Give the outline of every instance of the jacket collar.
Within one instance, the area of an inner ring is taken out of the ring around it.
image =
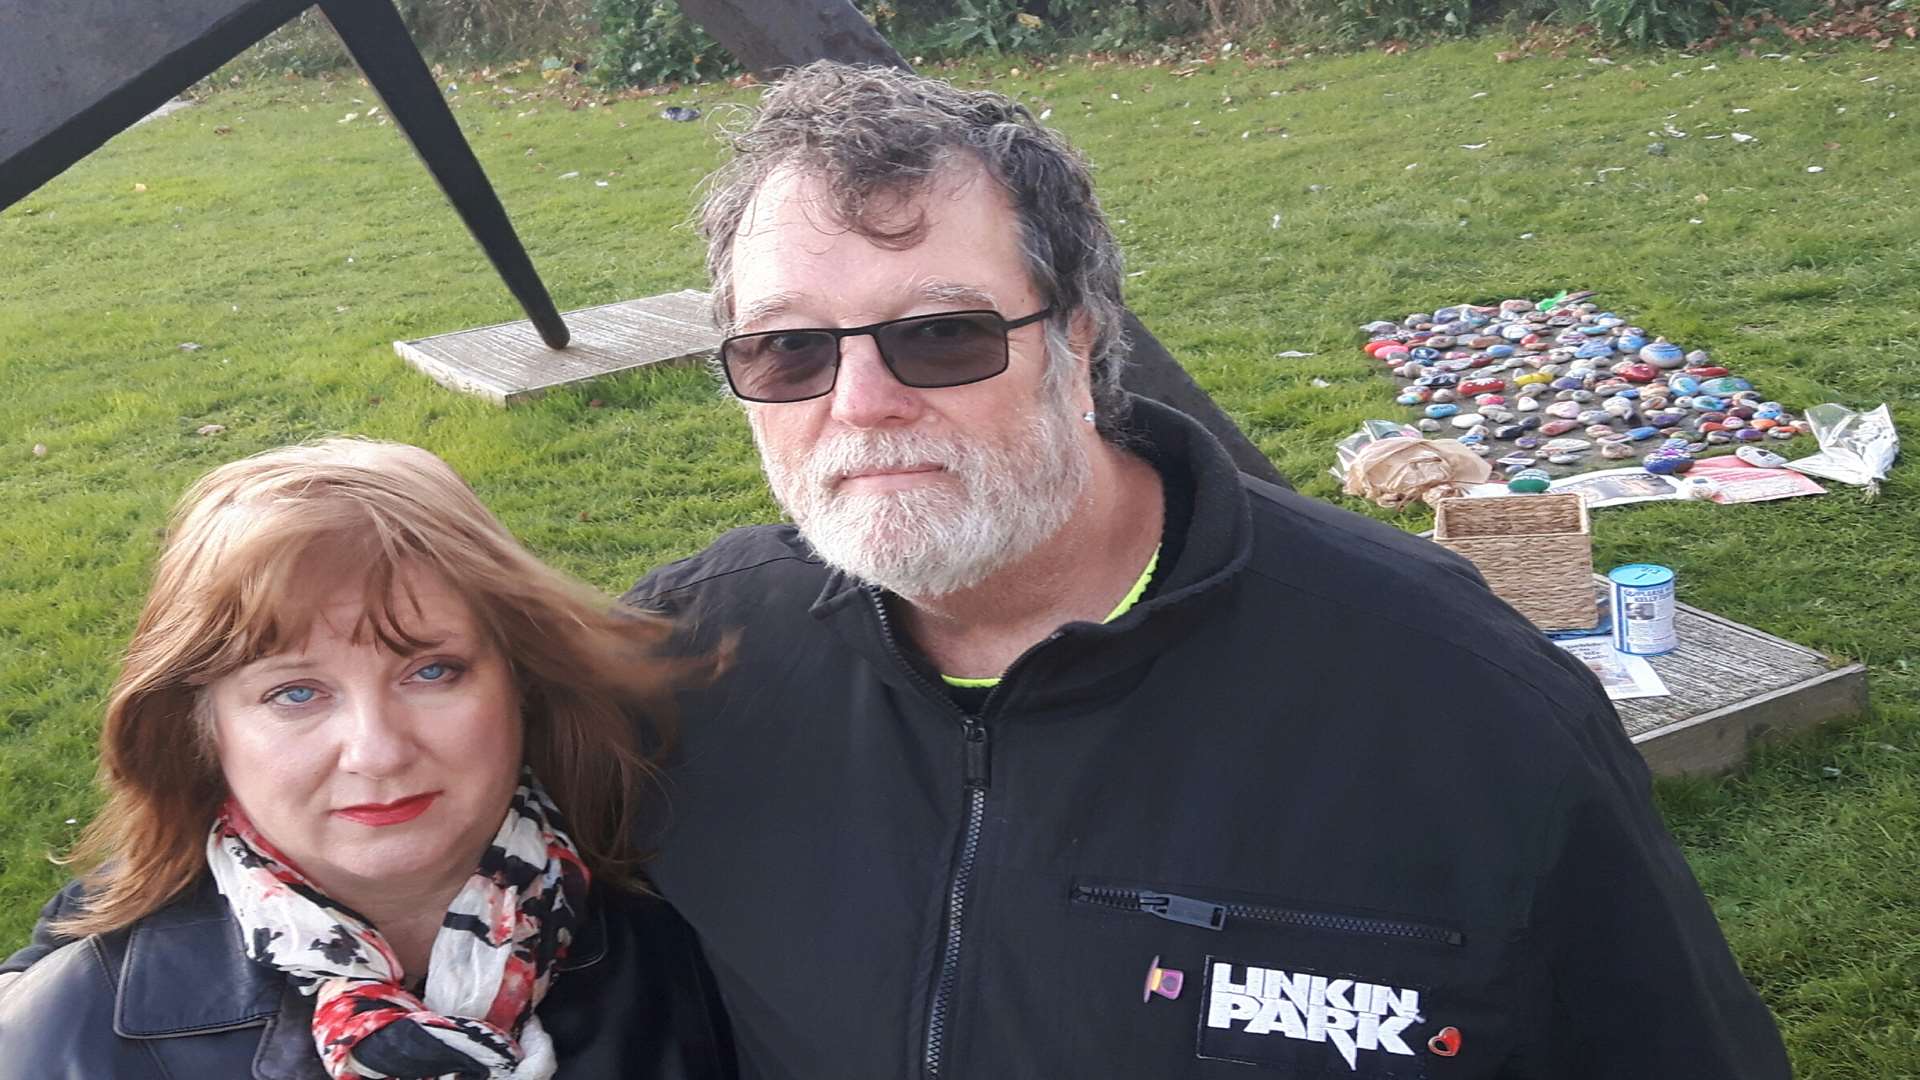
[[[168,1039],[265,1026],[253,1070],[254,1080],[328,1080],[314,1049],[311,1032],[312,1000],[277,970],[247,958],[239,926],[208,874],[181,898],[138,922],[127,935],[115,1006],[115,1033],[130,1039]],[[589,915],[559,972],[576,971],[600,963],[606,955],[608,934],[603,903],[589,901]]]
[[[1209,596],[1229,584],[1251,557],[1253,531],[1245,481],[1218,440],[1187,415],[1150,399],[1130,397],[1118,444],[1150,461],[1165,476],[1185,481],[1193,493],[1193,508],[1178,563],[1163,568],[1153,596],[1111,623],[1068,622],[1051,638],[1033,666],[1046,670],[1045,679],[1017,679],[1006,691],[1028,708],[1063,698],[1087,700],[1125,691],[1128,682],[1115,676],[1128,672],[1144,675],[1144,664],[1206,613]],[[881,592],[839,571],[831,572],[810,612],[870,660],[880,679],[902,690],[927,692],[925,673],[914,671],[910,647],[890,626]],[[811,557],[802,540],[796,537],[789,542]]]

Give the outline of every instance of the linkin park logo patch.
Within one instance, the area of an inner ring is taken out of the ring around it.
[[[1206,961],[1197,1043],[1199,1057],[1265,1065],[1291,1066],[1305,1073],[1363,1073],[1369,1077],[1425,1077],[1424,1058],[1432,1027],[1422,1013],[1421,990],[1350,978],[1240,964],[1210,956]]]

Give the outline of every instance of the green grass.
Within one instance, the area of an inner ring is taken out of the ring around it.
[[[1789,404],[1890,402],[1912,435],[1920,374],[1917,53],[1849,48],[1785,60],[1663,56],[1494,62],[1491,41],[1390,56],[1313,57],[1282,68],[1087,67],[950,70],[1028,99],[1089,152],[1129,255],[1134,308],[1305,492],[1340,499],[1327,471],[1331,444],[1371,416],[1394,416],[1389,387],[1357,350],[1359,322],[1453,302],[1584,288],[1690,347],[1707,347]],[[16,941],[62,873],[43,856],[68,843],[92,807],[91,750],[101,701],[140,598],[166,508],[191,478],[217,462],[295,439],[342,430],[418,442],[446,456],[538,552],[611,591],[734,525],[772,517],[742,423],[698,370],[645,373],[505,412],[438,389],[394,359],[389,341],[518,317],[503,289],[396,131],[363,114],[374,98],[352,80],[247,85],[121,138],[0,218],[0,548],[0,920],[0,941]],[[1871,667],[1875,713],[1760,753],[1738,776],[1660,786],[1661,799],[1748,972],[1778,1014],[1803,1077],[1920,1076],[1920,596],[1907,575],[1920,557],[1920,502],[1905,464],[1876,502],[1840,485],[1825,498],[1733,508],[1672,504],[1601,512],[1596,562],[1657,561],[1678,569],[1682,599]],[[563,309],[701,284],[699,244],[682,222],[696,181],[718,158],[707,127],[657,120],[658,98],[574,110],[464,85],[457,112]],[[1666,122],[1690,133],[1657,158],[1645,149]],[[746,93],[702,91],[671,100],[708,108]],[[1706,140],[1738,129],[1759,141]]]

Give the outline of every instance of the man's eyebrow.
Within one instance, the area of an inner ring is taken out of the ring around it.
[[[932,279],[921,282],[915,291],[920,299],[934,303],[963,303],[975,307],[998,310],[998,303],[992,293],[975,286],[944,280]]]
[[[773,293],[741,306],[736,312],[730,329],[736,331],[741,328],[784,313],[792,307],[798,297],[794,292],[781,291]]]

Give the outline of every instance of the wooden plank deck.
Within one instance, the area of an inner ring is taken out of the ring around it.
[[[573,338],[565,350],[549,349],[529,322],[523,320],[394,343],[397,355],[449,389],[475,394],[506,406],[538,397],[549,390],[578,384],[656,364],[696,362],[713,353],[721,339],[711,320],[707,292],[690,290],[580,309],[562,314]]]
[[[1647,658],[1671,692],[1669,696],[1615,702],[1623,727],[1656,774],[1711,773],[1732,769],[1744,761],[1750,745],[1761,738],[1789,733],[1866,710],[1867,686],[1864,664],[1836,664],[1818,652],[1682,603],[1677,605],[1676,624],[1680,645],[1674,652]]]

